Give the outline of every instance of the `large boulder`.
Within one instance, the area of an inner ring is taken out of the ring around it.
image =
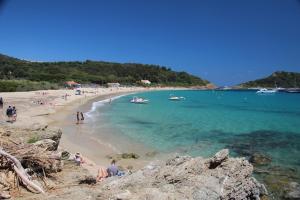
[[[56,142],[51,145],[52,146],[51,151],[53,151],[57,150],[62,134],[62,133],[61,129],[57,128],[51,128],[46,127],[36,130],[33,132],[34,136],[38,142],[39,141],[41,140],[44,141],[46,143],[50,143],[50,140],[55,141],[53,142]],[[42,141],[41,143],[43,143]]]
[[[43,139],[41,140],[40,140],[34,143],[33,144],[42,148],[49,151],[55,151],[57,148],[57,143],[54,141],[50,139]]]

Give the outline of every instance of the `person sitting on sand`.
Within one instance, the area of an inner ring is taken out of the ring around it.
[[[119,171],[117,166],[116,165],[116,161],[114,160],[112,160],[111,165],[107,168],[107,172],[109,177],[112,176],[117,176]]]
[[[79,152],[77,152],[74,157],[74,160],[76,164],[80,166],[81,165],[84,163],[83,157],[81,156]]]
[[[96,179],[97,182],[102,181],[106,178],[108,177],[107,169],[106,171],[105,168],[101,167],[100,167],[98,171],[98,173]]]

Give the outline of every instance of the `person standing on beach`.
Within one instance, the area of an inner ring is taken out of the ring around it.
[[[12,111],[12,117],[14,122],[17,121],[17,110],[15,106],[13,106]]]
[[[3,109],[3,103],[4,105],[3,99],[4,98],[0,97],[0,109]]]
[[[17,111],[15,106],[13,106],[12,111],[12,121],[14,121],[15,123],[17,116]]]
[[[82,124],[84,120],[84,116],[82,112],[80,112],[81,118],[81,119]]]
[[[0,97],[0,119],[2,119],[3,115],[3,110],[2,112],[3,106],[4,104],[3,99],[4,98]]]
[[[80,119],[79,116],[79,111],[77,111],[77,120],[76,124],[79,124]]]
[[[12,118],[11,120],[12,116],[13,110],[11,106],[9,106],[6,111],[6,114],[8,118],[8,122],[12,122]]]

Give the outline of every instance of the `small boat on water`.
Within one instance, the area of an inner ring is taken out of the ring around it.
[[[277,89],[270,89],[262,88],[260,89],[255,93],[260,94],[273,94],[277,92]]]
[[[300,93],[300,89],[296,88],[291,88],[286,90],[285,91],[285,92],[290,93]]]
[[[172,101],[178,101],[186,99],[184,98],[186,97],[181,97],[170,95],[170,97],[168,99]]]
[[[140,104],[146,104],[150,101],[149,100],[138,97],[132,97],[134,98],[130,100],[131,103]]]

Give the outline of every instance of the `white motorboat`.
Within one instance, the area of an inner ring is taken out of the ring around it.
[[[179,101],[185,99],[185,97],[181,97],[170,95],[170,97],[168,99],[172,101]]]
[[[277,89],[270,89],[262,88],[260,89],[255,93],[260,94],[273,94],[277,92]]]
[[[146,104],[150,101],[149,100],[138,97],[133,97],[133,99],[129,101],[132,103],[139,104]]]
[[[286,90],[285,91],[285,92],[290,93],[300,93],[300,89],[298,88],[291,88]]]

